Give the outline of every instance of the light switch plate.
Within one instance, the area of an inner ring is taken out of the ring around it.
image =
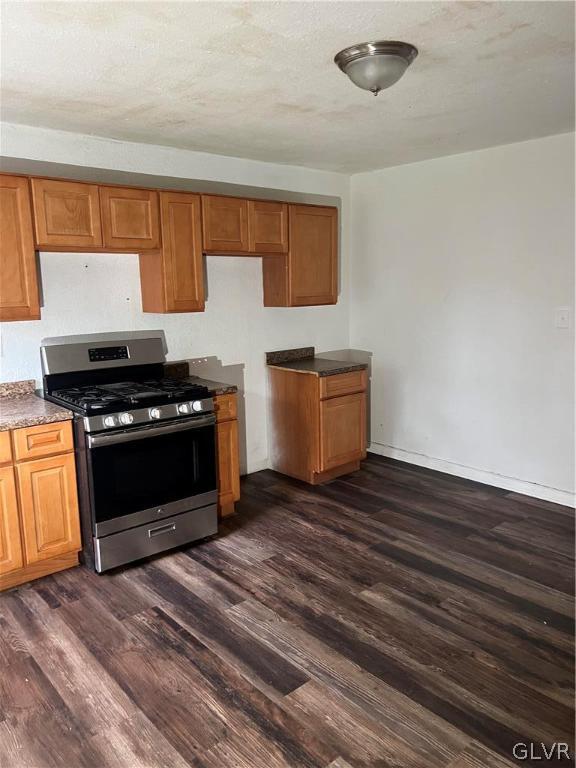
[[[555,327],[559,329],[566,329],[570,328],[571,314],[569,307],[558,307],[555,311]]]

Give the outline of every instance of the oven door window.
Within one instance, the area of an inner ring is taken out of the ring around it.
[[[177,501],[216,489],[215,442],[215,429],[212,425],[148,438],[92,448],[90,452],[95,519],[97,523]]]

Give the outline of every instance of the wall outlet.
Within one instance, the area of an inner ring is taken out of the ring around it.
[[[569,329],[571,324],[571,313],[569,307],[558,307],[555,311],[555,327],[559,329]]]

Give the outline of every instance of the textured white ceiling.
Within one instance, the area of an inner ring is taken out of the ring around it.
[[[7,121],[140,142],[175,146],[207,152],[349,172],[371,169],[574,130],[574,5],[570,2],[469,2],[26,2],[2,2],[2,118]],[[334,53],[346,46],[367,39],[401,39],[418,46],[421,53],[398,84],[376,97],[355,87],[333,64]]]

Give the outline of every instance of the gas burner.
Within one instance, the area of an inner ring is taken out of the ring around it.
[[[92,384],[64,389],[55,389],[50,394],[50,398],[76,409],[84,415],[113,413],[120,411],[127,411],[144,406],[159,406],[187,401],[191,402],[208,397],[209,393],[206,387],[183,380],[167,379],[149,380],[141,381],[124,381],[105,383],[96,386]],[[179,413],[183,414],[189,411],[182,409]]]

